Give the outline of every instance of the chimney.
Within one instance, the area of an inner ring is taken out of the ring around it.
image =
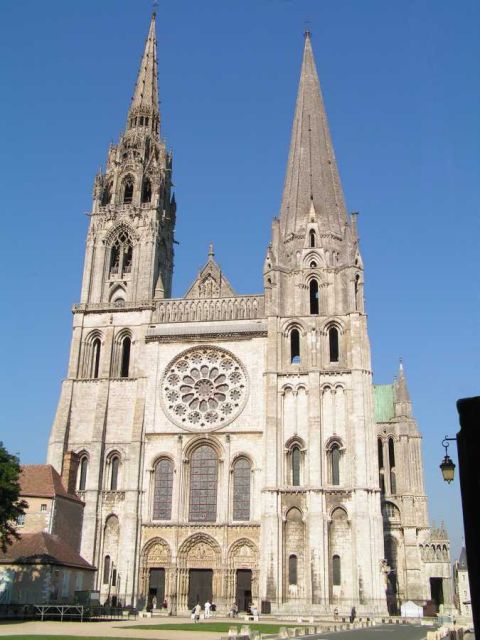
[[[69,451],[64,454],[62,470],[62,482],[68,494],[76,494],[76,481],[79,462],[79,455],[71,451]]]

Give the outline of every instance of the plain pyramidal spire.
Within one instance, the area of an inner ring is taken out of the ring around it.
[[[305,31],[305,37],[303,59],[297,98],[280,215],[280,226],[285,237],[305,227],[312,204],[318,216],[318,221],[323,229],[341,235],[346,221],[346,212],[339,174],[337,168],[312,48],[310,31]]]
[[[156,12],[153,12],[142,58],[128,115],[127,129],[138,128],[147,128],[157,133],[159,132],[159,120],[160,122],[158,91],[156,29],[155,31]]]

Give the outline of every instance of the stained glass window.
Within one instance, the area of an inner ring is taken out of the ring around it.
[[[251,468],[249,460],[245,458],[240,458],[235,463],[233,471],[233,520],[242,521],[248,521],[250,518],[250,490]]]
[[[172,502],[173,472],[173,463],[169,460],[165,458],[158,461],[155,467],[154,494],[153,509],[153,520],[171,520]]]
[[[190,471],[190,492],[189,517],[190,521],[212,522],[216,521],[217,486],[218,466],[216,452],[210,447],[204,444],[194,451],[191,458]]]

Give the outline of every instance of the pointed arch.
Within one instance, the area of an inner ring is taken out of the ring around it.
[[[108,257],[109,263],[108,272],[110,278],[124,278],[127,274],[131,273],[133,260],[133,249],[135,236],[129,226],[123,223],[111,230],[106,239],[105,243],[109,248]]]
[[[317,278],[312,278],[309,282],[309,306],[311,315],[319,315],[319,284]]]
[[[239,456],[234,461],[232,470],[233,478],[233,494],[232,517],[234,521],[250,521],[251,491],[251,474],[252,468],[251,461],[245,456]]]
[[[174,468],[173,461],[166,457],[160,457],[154,465],[154,482],[153,505],[153,512],[152,514],[153,520],[171,520],[172,511],[173,478]]]
[[[309,232],[309,247],[314,248],[312,247],[316,247],[316,234],[314,230],[312,228]]]
[[[152,185],[151,180],[149,177],[145,177],[143,181],[142,188],[141,202],[144,203],[150,203],[152,198]]]
[[[127,174],[122,181],[122,204],[131,204],[133,200],[135,180],[131,174]]]

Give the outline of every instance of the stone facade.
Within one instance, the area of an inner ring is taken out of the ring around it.
[[[213,251],[184,298],[171,299],[176,202],[171,190],[172,158],[160,136],[156,65],[155,21],[153,17],[126,126],[118,144],[109,149],[106,171],[96,176],[87,243],[81,301],[75,306],[70,360],[50,438],[48,460],[60,471],[67,451],[78,455],[77,491],[86,504],[81,554],[101,569],[96,580],[104,601],[109,595],[142,606],[165,600],[170,611],[185,612],[197,599],[212,598],[223,612],[235,601],[242,609],[252,601],[265,611],[286,613],[348,611],[386,613],[389,575],[397,571],[400,595],[423,603],[431,597],[420,545],[429,532],[418,431],[402,412],[391,425],[397,459],[412,455],[403,441],[411,435],[414,467],[414,475],[398,475],[398,489],[393,500],[400,513],[401,554],[386,561],[384,535],[392,536],[393,525],[381,517],[387,494],[380,489],[376,441],[385,425],[376,423],[369,342],[363,295],[363,268],[354,216],[347,216],[309,37],[307,33],[280,218],[274,220],[264,266],[264,294],[238,296],[216,262]],[[421,534],[415,533],[415,517],[420,517]]]

